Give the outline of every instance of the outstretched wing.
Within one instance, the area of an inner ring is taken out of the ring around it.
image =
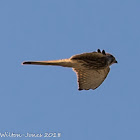
[[[99,70],[83,69],[77,69],[73,68],[73,70],[76,72],[78,80],[79,88],[79,90],[84,90],[95,89],[100,86],[107,76],[110,70],[110,69],[108,66],[107,68]]]
[[[83,65],[84,66],[91,69],[101,69],[105,68],[108,64],[107,62],[108,62],[106,55],[102,53],[96,52],[93,52],[89,53],[85,53],[77,55],[72,56],[70,59],[73,60],[82,61]]]

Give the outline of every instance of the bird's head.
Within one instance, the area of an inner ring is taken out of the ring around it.
[[[106,56],[108,60],[108,64],[109,66],[115,63],[118,63],[114,56],[108,53],[106,53]]]
[[[115,63],[119,63],[117,61],[113,55],[105,52],[105,50],[102,50],[102,53],[99,48],[97,51],[99,53],[101,53],[106,56],[107,60],[108,60],[108,64],[109,66]]]

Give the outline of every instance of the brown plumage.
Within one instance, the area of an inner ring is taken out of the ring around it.
[[[100,86],[107,76],[110,70],[109,66],[113,64],[113,63],[117,63],[115,57],[108,53],[105,53],[104,49],[101,53],[100,49],[98,49],[97,52],[86,53],[75,55],[68,59],[57,60],[47,61],[27,61],[22,63],[25,64],[42,65],[50,65],[67,67],[71,67],[76,73],[78,78],[79,90],[82,90],[95,89],[99,86]]]

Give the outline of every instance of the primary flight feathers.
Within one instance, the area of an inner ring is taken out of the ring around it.
[[[117,62],[114,56],[110,54],[105,52],[103,49],[102,53],[100,49],[98,49],[97,52],[86,53],[75,55],[68,59],[55,60],[49,61],[26,61],[21,64],[25,65],[23,64],[32,65],[50,65],[67,67],[71,67],[76,73],[78,78],[79,90],[84,90],[95,89],[100,86],[107,76],[110,70],[109,66],[113,64],[113,63],[117,63]]]

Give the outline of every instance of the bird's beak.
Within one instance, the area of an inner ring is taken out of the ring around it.
[[[115,63],[119,63],[116,61],[115,59]]]

